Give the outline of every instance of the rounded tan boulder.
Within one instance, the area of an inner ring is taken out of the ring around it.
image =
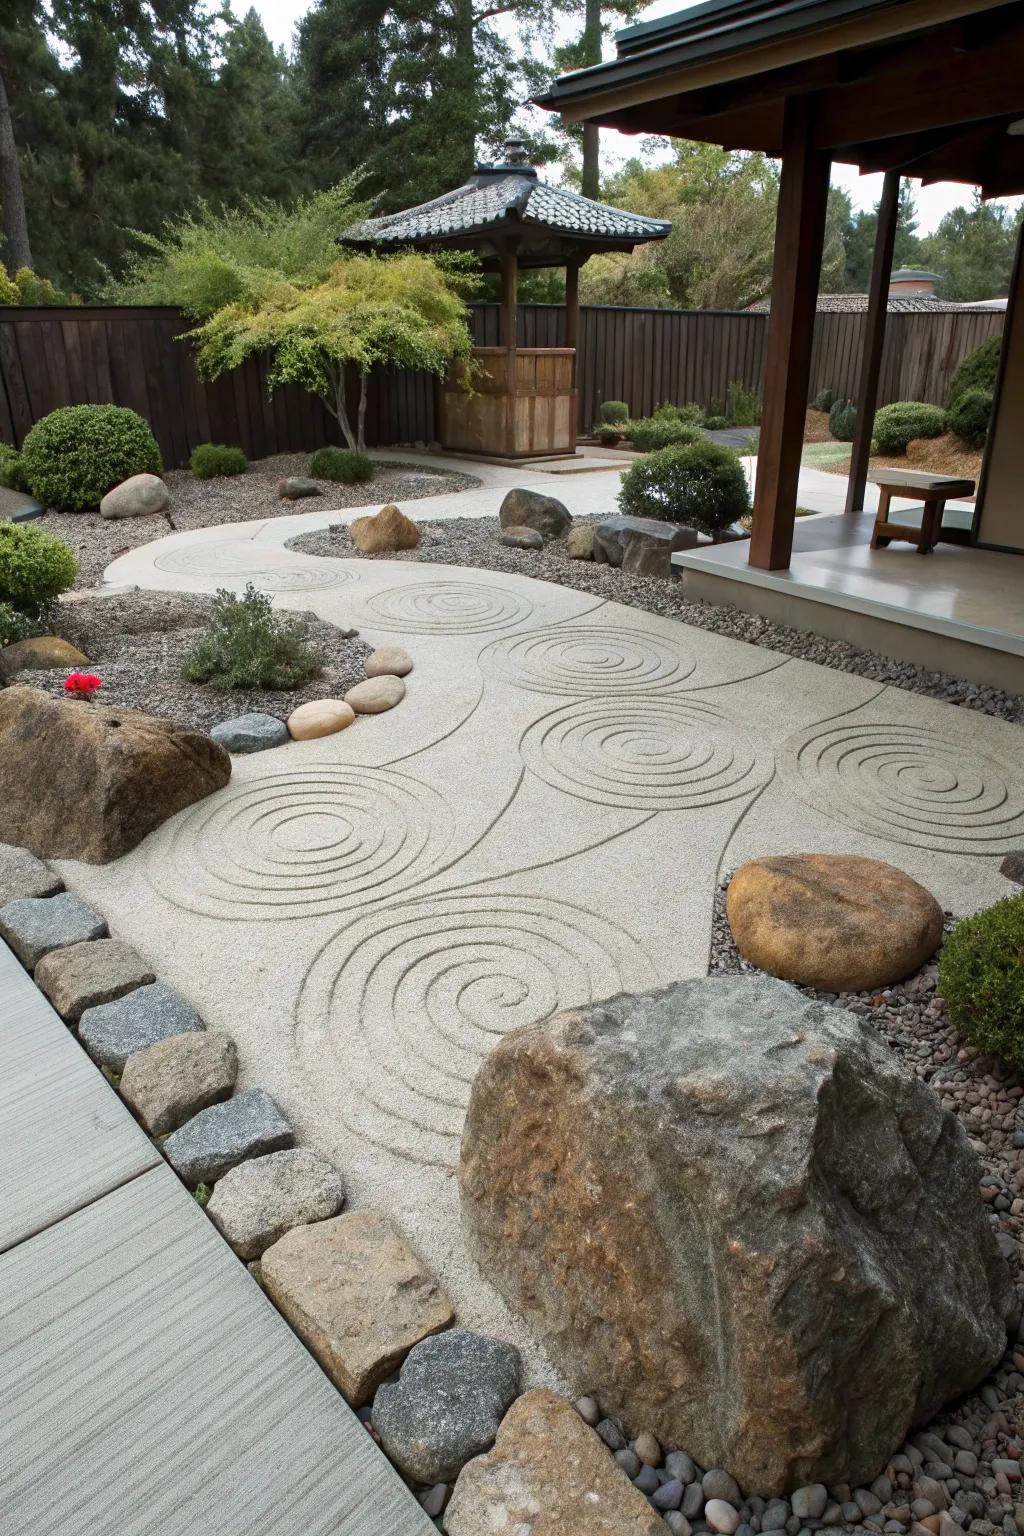
[[[407,651],[397,646],[385,646],[375,650],[366,658],[365,667],[366,676],[370,678],[386,675],[398,677],[404,677],[413,670],[413,660]]]
[[[345,695],[345,702],[358,714],[375,714],[389,710],[402,701],[405,695],[405,685],[399,677],[391,675],[380,675],[371,677],[351,688]]]
[[[368,515],[355,519],[348,529],[352,544],[363,553],[392,552],[415,548],[420,543],[420,533],[416,524],[399,510],[396,504],[385,505],[376,515]]]
[[[829,992],[852,992],[889,985],[912,974],[936,952],[943,935],[943,911],[932,894],[902,871],[884,862],[852,855],[801,854],[760,858],[744,865],[732,876],[727,895],[727,917],[735,941],[743,957],[771,975]]]
[[[338,699],[321,699],[310,701],[297,707],[290,715],[286,723],[290,736],[296,740],[310,740],[336,733],[351,725],[355,718],[355,712],[345,701]]]

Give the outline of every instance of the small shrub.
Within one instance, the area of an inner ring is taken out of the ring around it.
[[[64,305],[68,303],[68,296],[54,285],[49,279],[40,277],[27,267],[17,269],[13,280],[19,296],[18,302],[24,305],[47,306]]]
[[[1001,349],[1001,336],[994,336],[989,338],[974,351],[961,361],[952,376],[947,404],[950,408],[968,389],[984,389],[995,393]]]
[[[16,305],[21,303],[21,297],[17,285],[0,264],[0,305]]]
[[[21,490],[25,489],[19,453],[13,446],[5,443],[0,443],[0,486],[16,490]]]
[[[38,624],[25,614],[21,613],[10,604],[0,600],[0,648],[31,637],[37,633]]]
[[[668,421],[698,427],[703,424],[704,412],[701,406],[694,402],[683,405],[677,405],[670,402],[663,402],[656,407],[651,419],[658,421]]]
[[[197,446],[192,452],[190,463],[193,474],[198,478],[210,478],[222,476],[234,476],[244,473],[247,468],[247,460],[242,448],[220,444],[207,443]]]
[[[724,415],[709,415],[705,417],[704,426],[707,430],[723,430],[729,427],[730,424],[728,418]]]
[[[761,423],[761,401],[757,389],[750,389],[741,381],[732,381],[728,387],[724,413],[732,426],[755,426]]]
[[[622,440],[623,432],[621,426],[608,423],[601,423],[596,427],[595,435],[599,442],[607,446],[613,446]]]
[[[909,443],[917,439],[940,437],[945,429],[945,413],[939,407],[921,402],[896,402],[878,410],[874,419],[872,433],[878,452],[889,455],[904,454]]]
[[[77,569],[77,561],[72,551],[64,544],[31,524],[0,523],[0,603],[7,604],[34,621],[44,615],[58,595],[73,585]]]
[[[186,658],[181,672],[186,681],[210,684],[214,689],[257,688],[288,690],[299,687],[322,670],[317,659],[305,641],[300,619],[274,613],[270,597],[261,593],[250,583],[241,598],[224,589],[218,591],[212,608],[210,632],[198,642]]]
[[[19,464],[27,487],[39,501],[50,507],[77,510],[96,506],[106,492],[127,478],[141,472],[161,473],[162,467],[158,445],[145,419],[128,408],[106,405],[81,405],[59,408],[40,420],[25,437]]]
[[[983,388],[972,388],[962,392],[950,407],[947,416],[947,425],[957,438],[969,448],[977,449],[983,446],[987,437],[994,400],[992,392]]]
[[[710,416],[721,417],[725,417],[726,412],[725,401],[717,398],[712,398],[707,404],[705,414],[706,418]]]
[[[833,438],[839,441],[852,442],[855,434],[857,414],[855,404],[849,400],[836,400],[831,407],[829,413],[829,430]]]
[[[662,418],[653,417],[628,423],[622,430],[635,450],[644,453],[652,452],[673,445],[683,445],[695,443],[700,437],[699,429],[690,423],[666,417]]]
[[[629,418],[629,412],[628,403],[621,401],[609,400],[603,402],[599,409],[599,415],[602,423],[609,424],[621,425],[627,422]]]
[[[370,481],[373,477],[373,465],[369,456],[364,453],[333,447],[325,447],[316,451],[311,457],[309,471],[313,478],[349,484]]]
[[[996,1054],[1017,1072],[1024,1070],[1024,894],[1009,896],[959,923],[946,940],[939,962],[939,992],[946,1002],[952,1020],[971,1043],[984,1052]]]
[[[671,445],[653,453],[631,466],[623,478],[618,500],[620,510],[627,515],[657,518],[682,523],[712,535],[750,512],[750,499],[746,476],[738,455],[731,450],[704,438],[688,443]]]
[[[826,413],[830,412],[836,398],[834,390],[826,388],[820,391],[814,398],[811,404],[811,408],[817,412]]]

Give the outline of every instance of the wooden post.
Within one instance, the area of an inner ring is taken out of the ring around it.
[[[786,101],[783,131],[783,157],[776,227],[771,300],[763,390],[763,413],[759,445],[749,564],[762,569],[786,569],[790,562],[809,381],[814,322],[824,236],[830,169],[830,156],[810,146],[815,99],[797,95]]]
[[[502,250],[500,260],[501,282],[501,345],[510,351],[515,351],[517,340],[517,254],[514,247],[507,247]]]
[[[580,261],[573,259],[566,264],[566,295],[565,342],[566,346],[573,349],[571,405],[570,444],[572,453],[576,450],[577,416],[578,403],[577,388],[578,365],[579,279]]]
[[[847,513],[863,511],[873,423],[876,408],[887,315],[887,306],[899,205],[900,175],[899,171],[887,171],[885,175],[879,209],[870,282],[866,337],[863,350],[856,405],[857,415],[845,509]]]

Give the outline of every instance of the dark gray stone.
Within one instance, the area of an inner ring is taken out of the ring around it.
[[[64,883],[60,876],[46,863],[22,847],[0,842],[0,908],[13,900],[48,897],[63,891]]]
[[[536,528],[512,526],[504,529],[500,535],[500,542],[503,546],[525,550],[537,551],[543,548],[544,538]]]
[[[417,1343],[403,1362],[397,1382],[385,1383],[378,1390],[373,1401],[373,1423],[385,1452],[406,1476],[425,1483],[451,1482],[470,1459],[483,1453],[493,1444],[499,1425],[520,1390],[521,1364],[518,1349],[502,1341],[455,1327]]]
[[[734,1478],[727,1472],[719,1468],[713,1468],[705,1472],[702,1481],[702,1488],[706,1500],[719,1499],[737,1506],[741,1503],[740,1489]]]
[[[308,1148],[295,1148],[254,1158],[229,1171],[219,1180],[205,1211],[242,1260],[258,1259],[268,1247],[294,1227],[336,1216],[347,1199],[344,1179],[332,1163]]]
[[[88,1009],[82,1014],[79,1025],[79,1037],[90,1055],[97,1063],[121,1071],[130,1055],[145,1050],[156,1042],[176,1035],[204,1030],[205,1025],[196,1010],[178,993],[164,983],[157,982],[141,987],[114,1001]]]
[[[614,1459],[620,1468],[631,1480],[637,1477],[643,1464],[635,1451],[628,1447],[614,1452]]]
[[[0,934],[28,970],[32,971],[45,954],[70,945],[105,937],[108,932],[106,921],[73,894],[65,891],[48,897],[30,897],[14,899],[0,908]]]
[[[828,1501],[828,1493],[824,1485],[817,1483],[798,1488],[792,1493],[790,1501],[793,1514],[802,1519],[821,1519]]]
[[[653,1492],[651,1502],[657,1508],[663,1511],[676,1510],[680,1508],[684,1493],[684,1486],[679,1479],[673,1478],[661,1484],[659,1488]]]
[[[614,1419],[607,1418],[600,1421],[596,1427],[596,1432],[609,1448],[613,1452],[627,1448],[627,1441],[620,1424]]]
[[[634,1485],[647,1496],[653,1494],[660,1486],[657,1472],[651,1467],[642,1464],[639,1472],[633,1479]]]
[[[694,1462],[684,1451],[672,1451],[665,1457],[665,1466],[671,1477],[677,1478],[685,1484],[689,1484],[695,1480],[697,1474]]]
[[[700,1516],[703,1511],[705,1501],[702,1486],[698,1481],[686,1486],[681,1507],[681,1511],[689,1520],[693,1520]]]
[[[167,1138],[163,1145],[164,1155],[186,1185],[211,1184],[245,1159],[287,1149],[294,1145],[294,1134],[289,1123],[271,1096],[264,1089],[253,1088],[202,1111]]]
[[[278,498],[292,500],[323,495],[321,486],[314,480],[303,477],[288,477],[280,482],[278,488]]]
[[[1007,854],[1003,859],[999,867],[1001,873],[1008,879],[1024,886],[1024,850],[1016,850]]]
[[[525,488],[516,488],[509,491],[502,502],[499,512],[499,521],[502,528],[530,528],[539,532],[545,542],[557,538],[568,530],[572,521],[570,512],[561,502],[550,496]]]
[[[631,566],[643,565],[642,551],[647,551],[647,560],[659,566],[656,571],[634,570],[634,574],[669,574],[671,554],[676,551],[695,547],[699,541],[696,531],[688,527],[655,519],[616,515],[596,524],[594,528],[594,560],[629,570],[626,559],[629,553]],[[663,571],[656,557],[660,557]]]
[[[238,755],[258,752],[287,744],[290,739],[286,724],[276,717],[263,713],[251,713],[224,721],[213,727],[210,733],[212,738],[232,754]]]
[[[791,1514],[790,1506],[786,1501],[770,1499],[761,1517],[761,1526],[762,1532],[780,1531],[785,1529],[786,1523]]]

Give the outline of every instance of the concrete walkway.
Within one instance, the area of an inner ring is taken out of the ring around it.
[[[426,1536],[435,1529],[366,1431],[168,1167],[6,946],[0,941],[0,1161],[4,1174],[0,1221],[0,1533],[5,1536],[151,1536],[175,1531],[230,1536]]]

